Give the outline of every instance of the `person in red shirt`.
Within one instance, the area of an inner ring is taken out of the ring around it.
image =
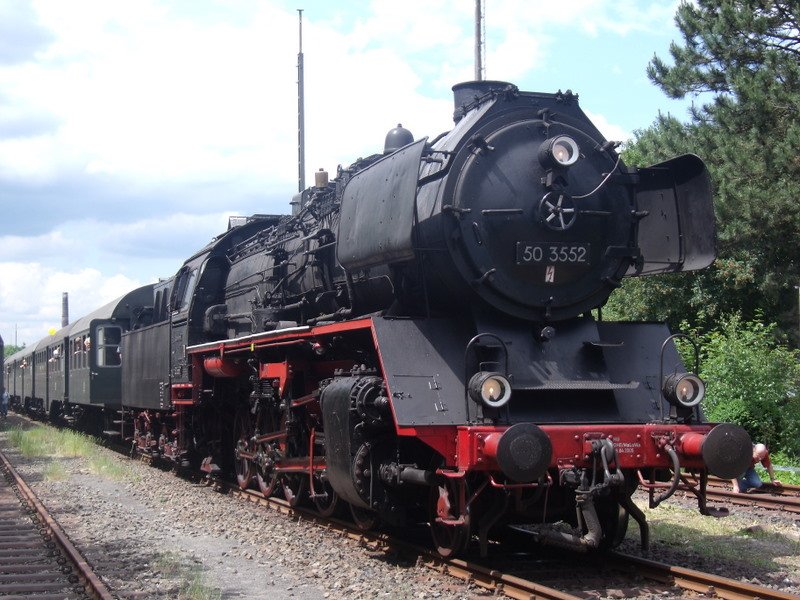
[[[755,470],[755,466],[760,463],[767,471],[772,484],[780,486],[781,482],[776,479],[774,473],[772,464],[769,457],[769,453],[767,448],[763,443],[753,444],[753,456],[751,465],[745,473],[736,479],[731,479],[734,493],[743,493],[751,489],[758,489],[762,488],[764,484]]]

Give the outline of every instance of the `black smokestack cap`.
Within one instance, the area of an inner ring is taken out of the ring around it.
[[[501,92],[510,88],[514,88],[513,84],[507,82],[490,80],[485,80],[481,81],[472,81],[460,83],[453,86],[455,111],[454,112],[454,120],[457,124],[466,112],[466,106],[470,105],[480,98],[491,92]]]

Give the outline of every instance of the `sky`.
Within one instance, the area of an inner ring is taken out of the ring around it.
[[[297,186],[297,90],[298,8],[302,8],[305,76],[306,181],[313,184],[313,172],[322,167],[334,174],[338,165],[381,151],[386,132],[400,122],[418,138],[435,136],[452,127],[452,84],[474,79],[474,0],[375,0],[358,2],[311,0],[0,0],[0,333],[6,344],[32,344],[60,325],[62,292],[69,292],[71,321],[138,286],[175,274],[182,261],[227,227],[228,215],[285,214]],[[669,100],[646,76],[646,64],[655,54],[667,58],[670,41],[680,39],[673,20],[678,0],[485,0],[486,78],[512,82],[523,90],[549,92],[569,89],[579,94],[581,106],[608,139],[624,141],[653,122],[660,111],[687,120],[688,101]]]

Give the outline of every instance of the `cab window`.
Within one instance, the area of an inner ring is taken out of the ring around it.
[[[171,308],[173,312],[182,312],[188,308],[194,289],[198,273],[197,269],[188,270],[184,268],[177,277],[171,300]]]

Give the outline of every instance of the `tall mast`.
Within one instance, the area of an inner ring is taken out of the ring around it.
[[[304,84],[303,61],[302,38],[302,15],[303,9],[297,9],[299,20],[299,47],[297,68],[298,70],[298,166],[298,192],[302,192],[305,188],[305,169],[304,126]]]
[[[482,0],[475,0],[475,81],[483,81],[485,70],[483,56],[485,48],[484,41],[484,15],[483,11]]]
[[[68,307],[69,303],[68,298],[68,292],[62,292],[62,311],[61,328],[66,327],[69,323],[69,312]]]

